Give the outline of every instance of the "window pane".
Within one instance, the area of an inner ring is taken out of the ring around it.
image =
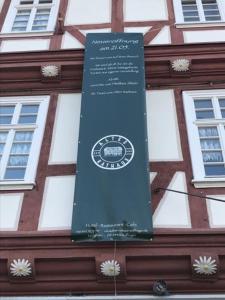
[[[21,0],[20,3],[22,5],[33,4],[33,0]]]
[[[217,0],[202,0],[203,8],[206,21],[220,21],[221,19],[220,14],[217,3]]]
[[[0,109],[0,114],[3,115],[13,115],[15,107],[16,106],[1,106]]]
[[[223,164],[219,165],[205,165],[205,172],[207,176],[214,176],[225,175],[225,168]]]
[[[15,180],[24,179],[25,172],[25,168],[7,168],[6,171],[4,179]]]
[[[212,105],[212,100],[210,99],[201,99],[197,100],[194,100],[194,105],[196,109],[206,108],[210,108],[214,107]]]
[[[214,118],[214,112],[211,110],[206,110],[202,111],[196,111],[196,118],[199,119],[210,119]]]
[[[0,156],[2,157],[3,152],[4,150],[5,144],[7,137],[8,132],[0,132]]]
[[[221,107],[225,107],[225,99],[219,99],[220,108]]]
[[[222,119],[223,118],[225,118],[225,109],[223,110],[221,110]]]
[[[8,132],[0,132],[0,142],[5,142],[7,137]]]
[[[29,116],[20,116],[18,123],[21,124],[34,124],[36,123],[37,115],[32,115],[34,116],[27,115]]]
[[[1,116],[0,114],[0,124],[1,124],[4,125],[2,124],[8,125],[6,124],[11,124],[12,118],[12,116]]]
[[[202,137],[207,137],[218,136],[218,132],[216,127],[200,127],[198,128],[199,134],[199,136]]]
[[[32,28],[32,30],[45,30],[47,29],[48,21],[50,13],[50,9],[37,9],[37,11],[34,20]]]
[[[31,131],[18,131],[20,132],[16,132],[14,139],[14,141],[31,141],[33,136],[33,132]]]
[[[34,113],[38,113],[39,105],[22,105],[21,114],[29,113],[33,114]]]
[[[203,152],[203,161],[206,162],[223,162],[223,156],[221,151],[214,152],[210,151],[206,151],[208,152]]]
[[[30,9],[28,10],[18,10],[12,27],[12,31],[26,31],[26,29],[29,19],[31,11]],[[22,17],[22,22],[21,20]]]
[[[29,154],[30,148],[31,147],[31,143],[15,143],[12,145],[11,154]]]
[[[52,0],[39,0],[39,4],[45,4],[52,3]]]
[[[4,153],[3,152],[3,151],[5,144],[4,143],[0,143],[0,154]]]
[[[28,161],[28,155],[22,156],[23,155],[17,156],[12,156],[12,155],[9,157],[8,166],[26,166]]]
[[[201,146],[201,148],[204,150],[217,149],[221,149],[220,143],[219,139],[202,139],[200,140]]]
[[[191,22],[191,21],[195,22],[200,20],[199,18],[198,9],[196,4],[196,0],[182,0],[182,7],[184,19],[185,22]]]

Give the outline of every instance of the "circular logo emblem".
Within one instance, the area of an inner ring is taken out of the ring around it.
[[[93,162],[100,168],[110,170],[115,170],[123,168],[127,166],[132,160],[134,156],[134,148],[131,142],[126,138],[120,135],[110,135],[102,138],[96,142],[92,149],[91,154]]]

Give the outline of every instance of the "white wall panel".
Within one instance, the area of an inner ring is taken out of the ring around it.
[[[193,43],[210,42],[220,42],[225,41],[225,30],[206,30],[202,31],[198,30],[200,31],[184,31],[184,42],[187,43]]]
[[[167,9],[166,0],[124,0],[124,15],[125,21],[137,21],[158,20],[164,20],[168,19],[168,14]]]
[[[166,191],[155,212],[153,216],[153,223],[154,227],[171,228],[191,228],[190,214],[189,210],[188,199],[187,195]],[[176,172],[168,188],[171,189],[187,192],[185,173],[183,172]]]
[[[207,206],[209,218],[210,227],[215,228],[221,227],[225,227],[225,203],[221,202],[217,202],[213,200],[207,200]],[[225,195],[208,195],[206,196],[211,197],[223,200],[225,201]]]
[[[84,48],[84,45],[80,43],[77,39],[67,32],[66,31],[64,35],[63,35],[61,48],[64,49],[70,49],[74,48],[77,49]]]
[[[22,39],[18,40],[7,40],[2,42],[0,50],[2,52],[15,52],[28,51],[43,50],[47,50],[49,47],[50,40],[48,39]]]
[[[19,194],[4,194],[0,195],[0,231],[5,231],[3,230],[10,231],[16,231],[18,227],[18,225],[21,209],[23,198],[23,193]]]
[[[0,11],[1,11],[3,4],[4,0],[0,0]]]
[[[153,45],[162,44],[171,44],[171,39],[170,30],[169,26],[164,26],[158,34],[158,35],[149,43]]]
[[[96,29],[84,30],[80,30],[82,34],[83,33],[86,37],[86,34],[91,33],[109,33],[111,32],[111,28],[99,28],[101,29]]]
[[[54,177],[47,177],[46,179],[44,192],[42,205],[40,217],[39,222],[38,230],[59,230],[68,229],[71,227],[72,215],[73,204],[75,181],[75,176],[56,176]]]
[[[111,0],[97,0],[93,1],[87,0],[69,0],[68,8],[67,11],[65,19],[65,25],[86,24],[108,23],[111,22]]]
[[[157,174],[157,172],[150,172],[150,183],[152,183],[155,178]]]
[[[53,135],[51,147],[49,160],[49,164],[64,164],[75,163],[77,156],[77,151],[79,131],[80,115],[81,98],[81,94],[62,94],[59,95],[54,126],[53,131]]]
[[[159,91],[147,91],[146,95],[147,113],[148,136],[149,142],[149,158],[151,161],[178,160],[183,160],[182,156],[178,126],[176,112],[174,95],[173,90],[161,90]]]
[[[151,28],[153,26],[149,26],[145,27],[126,27],[124,28],[124,32],[131,33],[142,33],[143,35],[148,32]]]

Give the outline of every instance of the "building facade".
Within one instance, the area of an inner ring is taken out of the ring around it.
[[[148,299],[143,295],[153,295],[153,285],[163,279],[172,298],[181,299],[200,294],[199,298],[225,299],[225,161],[225,0],[6,0],[0,0],[0,228],[0,295],[4,300],[9,296],[42,296],[61,296],[112,295],[101,299],[112,299],[113,295],[141,295],[134,299]],[[86,33],[139,32],[144,35],[146,95],[150,175],[149,186],[152,196],[154,235],[152,241],[129,243],[124,242],[86,243],[75,243],[71,241],[71,223],[75,182],[81,99],[81,89],[85,39]],[[115,260],[120,268],[116,276],[107,276],[102,270],[102,263]]]

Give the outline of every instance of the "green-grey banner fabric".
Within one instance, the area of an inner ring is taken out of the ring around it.
[[[112,241],[116,240],[123,241],[149,240],[153,235],[150,197],[150,186],[148,160],[145,96],[144,58],[143,35],[138,33],[95,33],[87,35],[83,76],[82,98],[77,166],[72,227],[72,239],[76,241]]]

